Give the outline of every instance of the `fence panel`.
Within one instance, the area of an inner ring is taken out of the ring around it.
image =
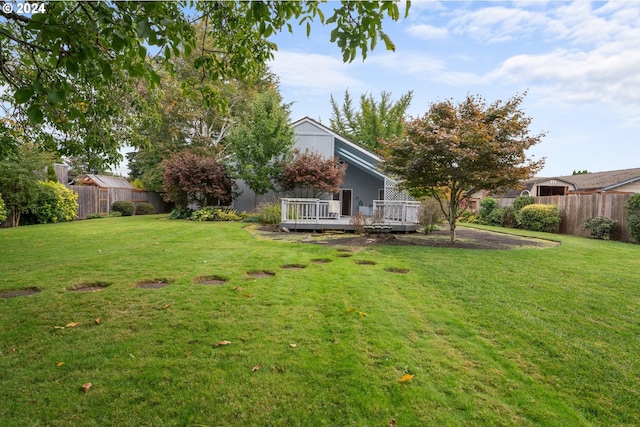
[[[629,242],[631,239],[626,226],[624,204],[631,194],[595,193],[597,194],[573,194],[562,196],[553,196],[535,197],[535,203],[557,205],[562,218],[560,229],[560,233],[575,235],[587,236],[590,234],[582,228],[584,221],[588,218],[600,216],[605,216],[617,221],[615,231],[611,237],[612,239],[625,242]]]
[[[99,213],[108,214],[114,201],[131,201],[135,204],[144,203],[151,203],[154,207],[154,213],[164,213],[168,212],[169,205],[165,203],[160,194],[151,191],[143,190],[119,189],[114,188],[104,189],[95,186],[79,185],[69,185],[68,188],[78,195],[78,208],[77,219],[84,219],[89,215]]]

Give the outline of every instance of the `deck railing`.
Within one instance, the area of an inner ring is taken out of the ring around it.
[[[282,198],[281,201],[281,222],[291,222],[302,221],[306,222],[315,221],[340,219],[341,205],[340,201],[313,199]]]
[[[415,224],[419,224],[419,214],[420,202],[415,201],[393,200],[373,200],[373,216],[374,222],[381,223],[391,223],[398,222],[404,224],[410,223]]]

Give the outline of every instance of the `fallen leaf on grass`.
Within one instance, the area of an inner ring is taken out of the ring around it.
[[[160,308],[163,310],[169,308],[171,305],[170,304],[166,304]]]
[[[251,294],[244,294],[243,296],[248,298],[252,298],[254,296]]]
[[[290,347],[295,348],[298,346],[294,343],[290,343]]]
[[[65,329],[65,327],[63,326],[54,326],[55,329]]]
[[[404,382],[412,380],[414,377],[414,375],[410,374],[409,374],[402,375],[404,376],[397,381],[402,382]]]
[[[59,362],[55,365],[58,367],[62,367],[60,366],[64,365],[64,362],[60,361],[62,362]]]
[[[366,313],[362,312],[358,312],[359,316],[362,317],[367,317],[368,315]]]
[[[259,361],[258,365],[257,365],[252,368],[252,372],[254,372],[260,369],[262,365],[261,361],[260,363]]]
[[[92,386],[92,383],[90,382],[86,382],[88,383],[83,384],[82,389],[83,389],[86,394]]]
[[[237,285],[232,287],[232,291],[237,291],[238,290],[238,286]]]
[[[231,342],[227,340],[223,340],[218,342],[214,345],[217,346],[225,346],[231,344]]]
[[[101,322],[101,318],[96,318],[95,321],[96,324],[100,324]]]
[[[75,327],[81,324],[79,323],[81,322],[72,322],[68,323],[65,327],[70,328]]]

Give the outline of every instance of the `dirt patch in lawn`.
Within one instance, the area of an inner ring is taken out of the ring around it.
[[[208,276],[204,276],[196,277],[194,280],[195,283],[205,285],[221,285],[225,284],[228,280],[227,278],[221,276],[215,275],[212,275]]]
[[[66,288],[68,291],[77,292],[95,292],[100,291],[108,287],[111,284],[100,282],[95,282],[91,283],[83,283]]]
[[[276,273],[271,271],[265,270],[255,270],[253,271],[247,271],[246,274],[251,277],[254,278],[261,278],[272,277],[276,275]]]
[[[158,289],[163,288],[169,285],[169,281],[165,279],[152,279],[150,280],[142,280],[136,283],[136,286],[140,288],[147,289]]]
[[[281,232],[275,227],[253,227],[248,230],[258,237],[276,240],[283,240],[297,243],[322,244],[332,246],[340,246],[339,251],[353,251],[363,247],[374,245],[407,246],[415,246],[449,248],[488,250],[499,250],[547,248],[556,246],[560,243],[548,240],[524,237],[503,233],[464,227],[457,228],[456,233],[457,240],[455,244],[451,245],[449,230],[446,228],[427,234],[422,233],[398,234],[385,233],[368,235],[356,235],[348,233],[340,234],[325,234],[294,232]]]
[[[281,266],[282,269],[296,270],[300,270],[306,268],[307,266],[303,264],[286,264]]]
[[[385,271],[398,274],[408,274],[410,270],[405,268],[404,268],[388,267],[390,268],[385,268]]]
[[[11,290],[6,290],[0,291],[0,298],[14,298],[16,297],[32,295],[40,292],[39,288],[33,287],[28,288]]]

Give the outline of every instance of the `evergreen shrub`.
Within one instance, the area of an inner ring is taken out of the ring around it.
[[[111,209],[112,211],[119,212],[124,216],[131,216],[134,214],[135,210],[135,206],[133,202],[129,201],[117,201],[112,204]]]
[[[522,208],[517,215],[518,220],[522,227],[528,230],[534,231],[553,232],[558,232],[561,218],[558,209],[556,205],[534,204],[530,204]]]
[[[155,213],[155,210],[153,205],[149,203],[141,203],[135,206],[135,215],[151,215]]]

